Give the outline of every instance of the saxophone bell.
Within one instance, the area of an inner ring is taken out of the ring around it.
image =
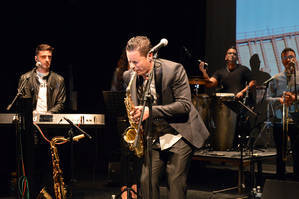
[[[134,128],[130,126],[130,127],[127,128],[124,133],[123,137],[125,141],[129,144],[133,144],[136,138],[137,133],[135,129]]]

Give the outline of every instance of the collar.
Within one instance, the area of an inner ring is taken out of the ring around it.
[[[227,64],[226,66],[226,70],[229,72],[233,72],[238,66],[238,64],[236,64],[234,68],[231,70],[230,71]]]
[[[42,73],[36,70],[37,77],[42,78],[40,79],[47,80],[49,76],[49,74],[51,72],[43,73]]]

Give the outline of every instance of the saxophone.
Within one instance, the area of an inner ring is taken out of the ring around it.
[[[53,137],[50,143],[51,156],[52,154],[53,173],[54,191],[56,199],[65,199],[67,191],[65,187],[62,170],[61,170],[60,166],[60,162],[58,153],[56,145],[57,142],[62,142],[66,141],[66,138],[62,137]]]
[[[68,142],[69,140],[61,136],[56,136],[51,139],[50,144],[50,149],[52,158],[53,174],[54,191],[55,197],[57,199],[65,199],[66,197],[67,191],[65,187],[65,183],[64,182],[62,169],[60,167],[60,161],[58,151],[56,145],[59,141],[60,143],[64,142]],[[37,199],[41,199],[43,198],[48,199],[52,199],[51,195],[47,192],[45,186],[40,192],[37,197]],[[82,134],[77,136],[73,137],[73,141],[77,141],[85,136]]]
[[[130,112],[134,110],[135,107],[131,97],[131,86],[133,81],[136,80],[137,74],[136,72],[133,72],[133,74],[129,83],[126,89],[126,98],[125,96],[124,101],[130,125],[124,132],[123,137],[123,138],[128,145],[129,146],[129,150],[134,151],[135,151],[136,156],[140,158],[142,157],[144,153],[143,136],[143,131],[141,127],[139,133],[137,144],[135,147],[134,144],[136,139],[138,128],[138,122],[135,122],[130,115]]]

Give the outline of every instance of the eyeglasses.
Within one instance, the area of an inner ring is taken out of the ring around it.
[[[290,59],[294,59],[296,57],[292,55],[288,55],[290,56],[283,56],[284,61],[285,60]]]
[[[237,53],[231,52],[227,52],[227,54],[230,54],[237,55]]]

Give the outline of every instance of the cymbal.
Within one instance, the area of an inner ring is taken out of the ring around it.
[[[209,83],[211,83],[211,81],[207,79],[203,79],[199,77],[191,77],[189,80],[189,84],[194,85],[205,85]]]

